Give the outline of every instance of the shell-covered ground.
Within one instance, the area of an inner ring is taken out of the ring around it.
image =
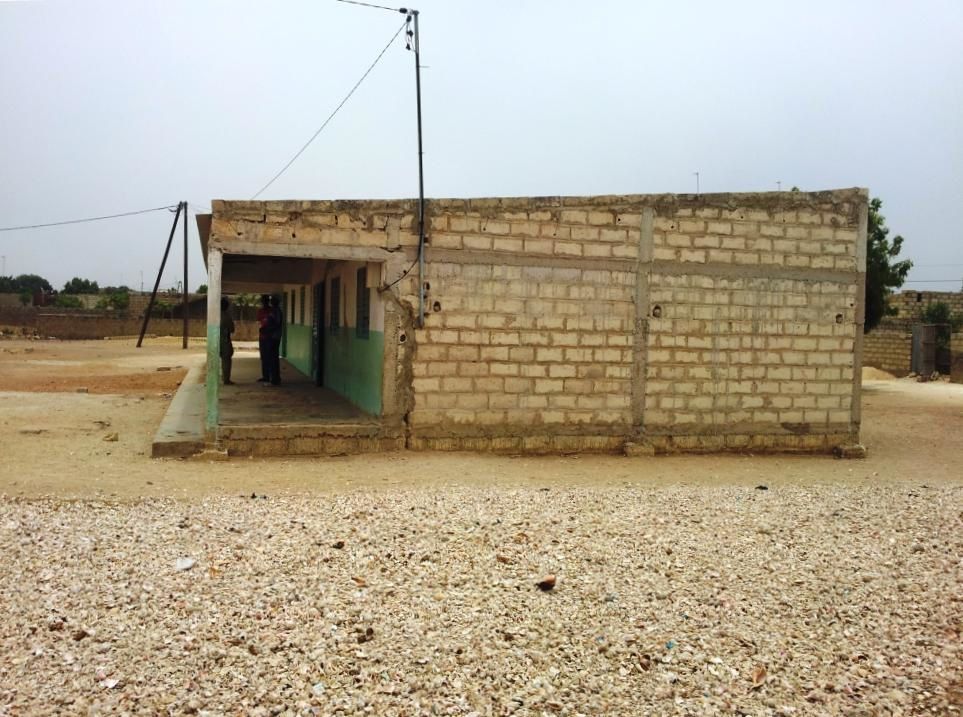
[[[952,485],[867,485],[526,487],[393,489],[312,496],[218,496],[190,502],[154,498],[125,503],[4,500],[0,505],[0,714],[501,714],[669,715],[950,714],[963,710],[961,642],[963,531],[963,487]],[[550,591],[535,585],[551,574],[556,580]]]

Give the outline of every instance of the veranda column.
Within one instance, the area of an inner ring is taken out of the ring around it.
[[[205,429],[209,440],[213,441],[217,439],[218,410],[221,375],[220,353],[221,295],[221,284],[223,253],[220,249],[210,248],[208,254],[207,331],[206,411]]]

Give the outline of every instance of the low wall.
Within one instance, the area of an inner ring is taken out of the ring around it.
[[[927,306],[938,303],[944,303],[949,307],[951,315],[963,314],[963,292],[948,292],[926,291],[905,290],[888,298],[889,305],[896,310],[899,319],[919,319]]]
[[[889,372],[899,377],[909,374],[911,370],[912,332],[912,322],[900,320],[885,320],[863,337],[863,366],[878,368]]]
[[[951,381],[955,383],[963,383],[963,332],[958,332],[951,335],[951,374],[950,372]]]
[[[0,307],[0,327],[23,329],[48,337],[67,340],[101,339],[105,337],[134,336],[140,334],[142,318],[131,315],[62,311],[54,313],[47,310],[42,312],[30,307]],[[147,330],[149,334],[180,336],[183,331],[183,322],[179,319],[155,319],[150,320]],[[253,321],[235,321],[236,328],[233,338],[237,341],[257,341],[257,324]],[[195,338],[206,338],[206,319],[190,319],[188,335]]]

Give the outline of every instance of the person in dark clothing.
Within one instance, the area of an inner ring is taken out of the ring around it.
[[[257,382],[268,382],[270,379],[270,370],[271,348],[269,336],[269,319],[271,314],[270,297],[266,294],[261,296],[261,307],[257,310],[256,319],[258,323],[258,339],[261,368],[261,376]]]
[[[235,325],[230,310],[230,302],[225,296],[221,301],[220,346],[220,353],[223,383],[226,385],[232,385],[231,375],[232,365],[232,357],[234,353],[234,349],[231,338],[231,334],[235,331]]]
[[[277,385],[281,384],[280,361],[280,348],[283,332],[284,319],[279,297],[273,294],[270,298],[270,312],[268,322],[269,358],[269,378],[272,385]]]

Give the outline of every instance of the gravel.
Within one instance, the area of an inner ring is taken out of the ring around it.
[[[894,715],[963,713],[961,618],[963,488],[959,486],[771,486],[767,489],[678,485],[661,488],[413,489],[307,497],[242,497],[121,503],[0,500],[0,713],[529,715],[715,715]]]

